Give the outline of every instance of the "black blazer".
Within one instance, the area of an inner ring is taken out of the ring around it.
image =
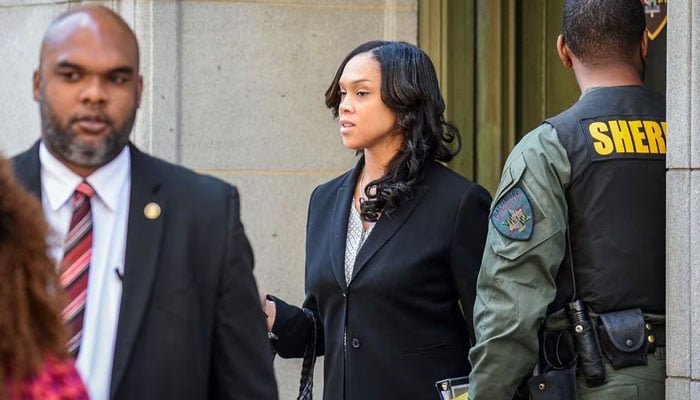
[[[267,336],[253,275],[253,255],[239,218],[238,194],[234,187],[214,178],[201,175],[144,154],[131,145],[131,189],[123,286],[111,381],[111,399],[278,399]],[[17,177],[31,191],[41,198],[38,143],[28,151],[13,159]],[[153,221],[144,216],[144,207],[153,201],[161,207],[161,215]]]
[[[321,337],[317,347],[325,354],[324,400],[437,399],[435,380],[469,374],[468,352],[473,341],[472,312],[476,289],[476,281],[485,242],[490,196],[481,186],[467,180],[438,163],[430,164],[412,199],[393,212],[382,216],[357,255],[351,282],[346,286],[344,274],[344,258],[348,220],[355,183],[362,166],[362,160],[354,170],[316,188],[311,197],[308,218],[306,249],[306,299],[304,305],[318,313]],[[277,299],[277,316],[273,330],[279,337],[274,346],[282,357],[302,357],[308,325],[300,309]],[[459,299],[463,305],[465,318],[460,311]]]

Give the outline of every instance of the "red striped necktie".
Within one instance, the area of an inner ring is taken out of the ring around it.
[[[70,354],[77,357],[81,340],[87,293],[88,275],[92,251],[92,219],[90,199],[95,193],[94,189],[84,180],[76,189],[72,197],[72,203],[73,213],[68,232],[64,244],[64,257],[61,263],[60,285],[68,295],[68,303],[63,312],[63,317],[69,328],[70,338],[68,345]]]

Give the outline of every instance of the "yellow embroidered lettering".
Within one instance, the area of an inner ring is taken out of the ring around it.
[[[595,150],[598,154],[603,155],[608,155],[612,153],[614,149],[613,143],[610,137],[602,132],[608,132],[608,128],[606,124],[602,122],[594,122],[589,125],[589,133],[595,140],[593,144]]]
[[[645,138],[645,133],[642,129],[642,121],[638,120],[634,120],[629,122],[629,126],[634,140],[634,142],[636,153],[649,153],[648,146],[644,142]]]
[[[650,153],[662,154],[666,154],[666,150],[665,141],[661,127],[656,121],[644,121],[643,124],[646,135]]]
[[[627,121],[623,120],[609,122],[610,130],[613,140],[615,144],[615,151],[618,153],[633,153],[634,149]]]

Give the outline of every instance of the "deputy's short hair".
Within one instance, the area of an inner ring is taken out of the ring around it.
[[[640,0],[566,0],[563,11],[562,25],[563,35],[567,45],[573,54],[583,62],[587,62],[601,58],[630,58],[639,49],[640,41],[644,32],[646,23],[644,9]]]

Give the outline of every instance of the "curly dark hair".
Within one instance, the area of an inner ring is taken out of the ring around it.
[[[414,187],[420,180],[427,165],[434,161],[448,162],[462,149],[461,137],[458,128],[444,119],[445,103],[440,91],[435,70],[430,58],[420,49],[410,43],[389,41],[370,41],[359,46],[349,53],[341,63],[331,84],[325,94],[325,103],[336,119],[339,114],[338,109],[341,101],[339,81],[346,65],[352,58],[360,54],[367,53],[379,63],[381,74],[381,100],[397,114],[397,123],[403,136],[403,140],[400,150],[390,161],[385,173],[382,177],[369,183],[365,189],[367,200],[360,203],[360,216],[367,221],[377,221],[381,213],[389,214],[412,196]]]
[[[39,201],[16,182],[9,162],[0,154],[0,399],[5,397],[3,380],[22,380],[38,372],[46,356],[61,358],[67,357],[67,334],[60,314],[62,297],[57,287],[56,263],[49,257],[46,239],[48,230]]]
[[[562,31],[566,44],[576,57],[585,62],[602,58],[610,58],[633,59],[640,46],[640,41],[645,30],[646,24],[644,8],[640,0],[568,0],[564,3],[562,18]]]

